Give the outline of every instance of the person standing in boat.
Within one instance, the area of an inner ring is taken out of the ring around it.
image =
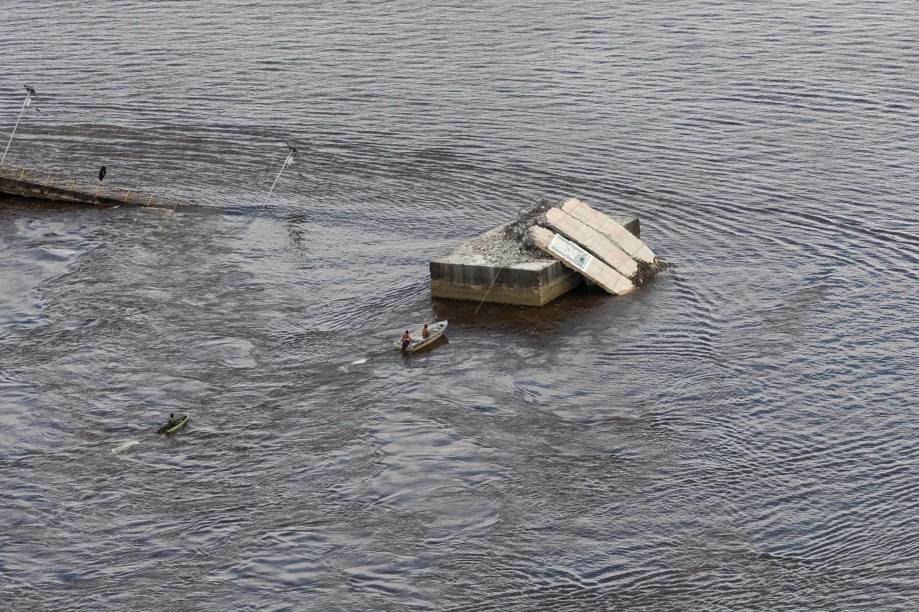
[[[408,330],[406,330],[402,336],[401,341],[402,351],[406,351],[409,346],[413,341],[410,334]]]
[[[424,326],[422,332],[422,339],[426,339],[430,336],[430,332],[428,328],[428,324],[424,324]]]

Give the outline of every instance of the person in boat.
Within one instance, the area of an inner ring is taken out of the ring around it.
[[[179,421],[180,420],[175,418],[174,413],[171,413],[170,415],[166,426],[171,428],[173,426],[179,422]]]
[[[410,334],[407,329],[402,336],[401,341],[402,350],[405,351],[413,341]]]
[[[428,324],[424,324],[424,326],[422,332],[422,339],[426,339],[430,336],[430,332],[428,328]]]

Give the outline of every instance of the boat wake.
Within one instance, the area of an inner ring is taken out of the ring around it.
[[[128,440],[111,449],[111,453],[116,454],[120,454],[125,452],[140,444],[139,443],[139,440]]]
[[[353,366],[357,366],[362,365],[367,363],[369,359],[368,357],[363,357],[365,358],[360,358],[338,367],[338,370],[344,372],[349,372]]]

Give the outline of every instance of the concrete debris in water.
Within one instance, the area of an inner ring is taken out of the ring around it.
[[[514,221],[504,227],[504,233],[509,243],[517,243],[519,249],[523,252],[531,253],[534,258],[545,258],[545,254],[533,245],[530,229],[535,226],[550,228],[546,215],[549,210],[558,207],[558,203],[547,199],[543,199],[518,212]],[[637,286],[641,286],[647,283],[659,272],[666,268],[664,263],[656,258],[652,263],[636,260],[637,272],[632,273],[627,277]]]
[[[628,232],[637,239],[640,232],[639,221],[635,216],[606,215],[572,199],[557,201],[543,199],[534,203],[518,213],[512,222],[492,229],[459,245],[452,253],[430,260],[432,297],[534,306],[541,306],[583,283],[584,269],[594,263],[592,270],[602,272],[610,265],[606,261],[610,256],[604,247],[608,233],[589,241],[602,253],[591,253],[580,246],[566,250],[581,250],[583,255],[575,261],[566,258],[551,244],[555,233],[551,231],[547,216],[548,211],[554,208],[553,218],[557,221],[566,204],[576,203],[582,207],[574,213],[602,215],[601,229],[615,233]],[[622,295],[627,288],[647,282],[658,266],[656,261],[650,263],[629,261],[628,276],[621,276],[621,280],[606,279],[606,289]],[[532,229],[549,240],[545,245],[533,244]],[[567,228],[580,235],[576,224]],[[611,244],[616,244],[616,236],[610,236]],[[588,226],[595,225],[588,219]]]
[[[505,233],[508,238],[528,247],[533,248],[530,241],[529,232],[530,228],[536,225],[545,225],[545,213],[556,204],[548,199],[543,199],[522,210],[518,213],[514,221],[505,226]]]
[[[495,228],[464,244],[457,250],[457,254],[464,254],[475,260],[479,260],[483,263],[500,266],[546,260],[546,255],[525,242],[509,236],[506,225]]]

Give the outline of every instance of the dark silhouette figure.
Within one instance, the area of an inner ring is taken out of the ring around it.
[[[406,330],[401,339],[401,347],[403,352],[406,352],[413,341],[410,334],[408,330]]]
[[[102,182],[107,172],[106,166],[102,165],[99,171],[98,178],[99,176],[99,181]]]
[[[175,413],[171,413],[168,420],[166,424],[158,429],[158,434],[170,434],[172,429],[182,424],[183,419],[187,417],[176,418],[174,414]]]

